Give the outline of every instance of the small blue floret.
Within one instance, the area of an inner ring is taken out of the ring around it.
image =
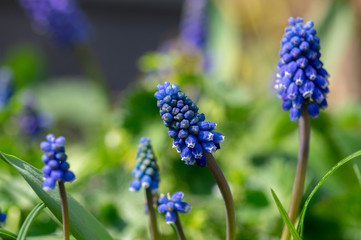
[[[187,203],[182,201],[184,197],[184,193],[182,192],[177,192],[172,195],[171,197],[169,193],[167,194],[169,195],[161,194],[158,200],[159,205],[158,207],[158,211],[163,214],[165,214],[165,217],[167,224],[175,223],[176,219],[176,212],[183,213],[188,213],[191,209],[191,205]]]

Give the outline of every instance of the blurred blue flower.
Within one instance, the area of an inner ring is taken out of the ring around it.
[[[157,192],[160,180],[159,169],[157,164],[155,156],[152,149],[151,144],[150,138],[146,137],[142,137],[139,142],[138,150],[136,158],[136,165],[133,171],[133,175],[135,178],[131,183],[129,189],[131,191],[139,191],[142,185],[145,188],[149,188],[153,192]]]
[[[313,27],[313,22],[309,21],[303,25],[303,18],[295,19],[291,17],[288,21],[291,26],[286,27],[285,32],[281,41],[280,58],[278,65],[279,69],[275,85],[275,88],[278,92],[278,96],[283,100],[282,107],[284,111],[290,111],[289,117],[293,121],[298,121],[301,115],[300,110],[305,103],[308,107],[308,112],[311,117],[315,118],[319,117],[320,109],[324,109],[328,106],[326,98],[329,92],[328,83],[329,74],[323,67],[323,63],[319,60],[321,55],[320,52],[320,40],[316,35],[316,31]]]
[[[187,203],[182,201],[184,197],[184,193],[179,191],[180,192],[175,192],[171,198],[169,192],[167,195],[163,194],[161,194],[158,200],[159,205],[158,206],[158,211],[163,214],[165,214],[166,223],[168,224],[175,223],[176,219],[176,212],[183,213],[188,213],[191,209],[191,205]]]
[[[65,138],[61,136],[62,137],[55,138],[54,134],[50,134],[46,136],[46,141],[41,142],[40,146],[45,155],[42,156],[42,160],[45,164],[42,170],[44,178],[43,185],[43,190],[48,191],[54,189],[57,181],[71,182],[75,180],[75,176],[73,172],[69,170],[69,163],[65,160],[67,160],[67,156],[65,153]]]
[[[4,223],[6,221],[7,215],[5,213],[1,212],[1,209],[0,211],[0,223]]]
[[[206,14],[207,0],[185,0],[184,3],[182,17],[180,27],[180,35],[183,40],[192,46],[200,49],[204,49],[206,42],[206,28],[207,18]]]
[[[0,68],[0,111],[2,111],[5,107],[9,101],[14,92],[15,87],[14,86],[13,78],[13,74],[12,70],[8,67],[6,66],[4,66]]]
[[[24,109],[20,115],[19,118],[19,126],[22,132],[23,133],[28,136],[35,136],[42,132],[46,129],[50,127],[52,124],[52,117],[48,114],[39,112],[35,107],[33,95],[28,95],[25,100]]]
[[[61,46],[71,46],[75,44],[81,43],[87,40],[90,34],[90,25],[85,15],[74,0],[64,0],[60,1],[56,0],[19,0],[21,6],[25,9],[26,13],[31,19],[36,29],[49,35]]]
[[[192,165],[196,163],[200,166],[204,167],[206,164],[206,158],[203,152],[214,153],[219,148],[224,139],[223,135],[214,131],[217,125],[213,122],[205,121],[205,114],[198,114],[198,107],[181,91],[179,91],[179,86],[166,82],[162,84],[157,85],[157,91],[154,96],[158,99],[157,105],[160,109],[160,114],[163,120],[164,125],[169,128],[168,133],[169,136],[174,139],[173,146],[179,152],[182,159],[188,165]]]

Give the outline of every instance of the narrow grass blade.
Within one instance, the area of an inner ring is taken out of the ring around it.
[[[17,239],[17,235],[4,229],[0,228],[0,238],[8,240],[15,240]]]
[[[31,224],[37,215],[45,208],[45,204],[43,203],[38,203],[31,211],[25,220],[20,229],[18,233],[18,237],[17,240],[25,240],[26,237]]]
[[[332,174],[339,168],[346,163],[355,158],[361,155],[361,150],[358,151],[350,155],[339,162],[330,170],[329,170],[314,188],[306,200],[301,213],[300,218],[297,229],[299,233],[302,237],[303,231],[305,214],[309,204],[312,198],[315,194],[317,191],[331,174]]]
[[[287,226],[289,230],[289,231],[294,239],[295,240],[301,240],[301,238],[297,232],[293,224],[289,218],[287,213],[274,191],[271,188],[272,195],[277,206],[281,216],[283,220]]]
[[[356,163],[354,163],[353,166],[354,171],[360,185],[361,187],[361,177],[360,170]]]

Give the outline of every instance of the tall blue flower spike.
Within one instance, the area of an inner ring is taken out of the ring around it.
[[[159,168],[156,161],[155,155],[153,151],[151,146],[151,142],[149,137],[142,137],[139,142],[139,144],[136,159],[136,165],[132,173],[135,178],[131,183],[129,189],[131,191],[135,191],[135,192],[139,191],[141,187],[148,188],[153,192],[159,191],[158,190],[159,183],[160,181]]]
[[[83,42],[88,39],[90,30],[90,25],[85,15],[78,6],[75,0],[64,0],[60,1],[56,0],[19,0],[20,5],[22,6],[38,31],[46,33],[52,37],[60,46],[69,46]]]
[[[46,165],[42,168],[44,179],[43,184],[43,188],[46,192],[54,189],[57,181],[71,182],[75,180],[75,176],[73,172],[69,170],[70,165],[67,161],[67,156],[65,153],[65,137],[61,136],[57,138],[52,134],[48,134],[45,141],[41,142],[40,146],[45,155],[42,156],[42,160]]]
[[[213,122],[205,121],[205,114],[198,114],[198,107],[180,90],[178,85],[166,82],[162,84],[157,85],[157,91],[154,96],[158,99],[157,105],[160,109],[160,114],[163,120],[164,125],[169,128],[168,133],[169,136],[174,139],[173,146],[180,154],[181,159],[188,165],[196,164],[202,167],[206,166],[206,158],[204,152],[211,153],[216,152],[220,147],[220,143],[224,142],[224,135],[214,131],[217,125]]]
[[[4,223],[6,221],[7,215],[5,213],[1,212],[1,209],[0,211],[0,223]]]
[[[206,12],[207,0],[185,0],[183,8],[183,15],[181,20],[180,29],[180,36],[188,43],[197,48],[202,49],[204,48],[206,41]]]
[[[5,107],[9,101],[14,92],[13,72],[12,71],[9,67],[5,66],[4,66],[0,68],[0,111],[2,111]]]
[[[320,60],[320,40],[316,35],[316,31],[313,27],[313,22],[309,21],[303,25],[303,18],[295,19],[291,17],[288,21],[291,26],[285,27],[285,33],[281,41],[280,58],[278,65],[279,69],[275,85],[275,88],[278,92],[278,96],[283,100],[282,107],[284,111],[290,111],[289,116],[292,121],[298,121],[301,114],[300,110],[303,105],[307,104],[309,115],[313,118],[319,117],[320,109],[324,109],[328,106],[326,98],[329,91],[328,87],[329,83],[328,79],[329,75],[327,71],[323,68],[323,64]]]
[[[184,197],[184,193],[179,191],[180,192],[175,192],[171,197],[169,193],[167,195],[163,194],[161,194],[158,200],[159,205],[158,206],[158,211],[163,214],[165,214],[166,224],[171,224],[175,223],[176,219],[176,212],[183,213],[188,213],[191,209],[191,205],[187,203],[182,201]]]

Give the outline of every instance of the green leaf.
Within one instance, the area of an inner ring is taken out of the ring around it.
[[[303,232],[303,227],[305,215],[306,211],[311,200],[317,191],[331,174],[333,174],[336,170],[349,161],[361,155],[361,150],[358,151],[350,155],[339,162],[330,170],[324,176],[314,188],[306,200],[301,213],[300,218],[297,229],[298,229],[299,234],[302,236]]]
[[[109,233],[106,230],[93,215],[92,215],[73,198],[68,193],[68,202],[70,225],[70,232],[77,240],[113,240]],[[61,202],[58,189],[48,192],[47,192],[42,189],[42,173],[32,166],[13,156],[7,155],[0,153],[0,158],[7,163],[14,167],[24,178],[38,196],[55,216],[60,221],[62,221],[61,206]]]
[[[31,211],[25,220],[20,229],[18,233],[18,237],[17,240],[25,240],[26,237],[31,224],[37,215],[45,208],[45,204],[43,203],[38,203]]]
[[[291,234],[295,240],[301,240],[301,238],[297,232],[286,211],[282,205],[280,201],[274,191],[271,188],[272,195],[276,204],[278,208],[280,213],[283,220],[287,226]]]
[[[15,240],[17,239],[17,235],[8,231],[4,229],[0,228],[0,238],[2,238],[6,240]]]

